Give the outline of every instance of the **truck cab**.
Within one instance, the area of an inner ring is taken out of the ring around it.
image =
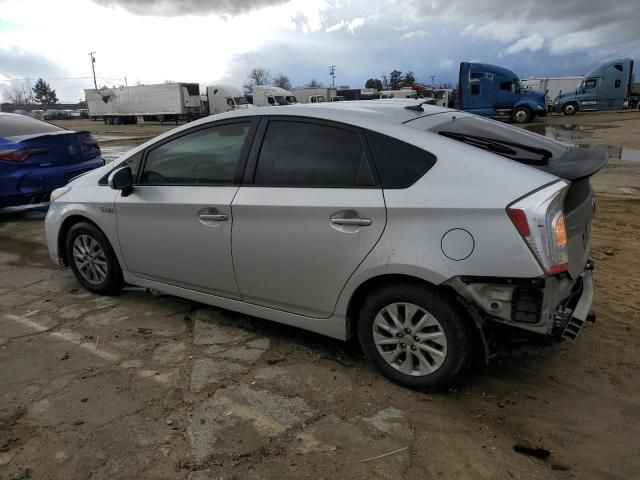
[[[207,94],[209,106],[209,112],[211,115],[235,110],[252,108],[253,106],[249,104],[246,98],[240,89],[232,86],[222,85],[213,85],[207,87]]]
[[[579,111],[593,111],[623,109],[628,98],[633,80],[633,60],[626,58],[609,62],[599,66],[584,77],[582,81],[574,91],[559,94],[554,101],[553,111],[567,115],[572,115]]]
[[[513,72],[505,68],[488,64],[461,62],[460,67],[458,96],[460,109],[479,115],[501,120],[508,120],[517,123],[528,123],[536,116],[542,116],[546,114],[545,101],[545,95],[540,92],[522,89],[518,76]]]
[[[253,103],[256,107],[271,106],[279,106],[296,104],[297,100],[293,93],[280,87],[270,86],[258,85],[253,88],[252,97],[253,95]]]

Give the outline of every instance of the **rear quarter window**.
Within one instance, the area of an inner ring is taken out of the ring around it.
[[[433,154],[415,146],[389,136],[371,131],[366,131],[366,138],[373,156],[374,163],[378,172],[383,188],[395,189],[406,188],[412,185],[434,166],[437,159]]]
[[[0,115],[0,137],[7,137],[27,135],[64,131],[65,129],[49,123],[20,115]]]

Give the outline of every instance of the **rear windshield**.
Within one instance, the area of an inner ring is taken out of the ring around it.
[[[451,117],[446,121],[433,126],[432,121],[417,119],[406,124],[412,128],[421,129],[421,123],[427,123],[424,129],[478,148],[492,152],[523,163],[544,165],[553,158],[557,158],[565,154],[570,147],[526,130],[499,122],[474,116],[467,116],[461,118]]]
[[[7,137],[27,135],[64,131],[65,129],[52,124],[35,119],[19,115],[0,115],[0,137]]]

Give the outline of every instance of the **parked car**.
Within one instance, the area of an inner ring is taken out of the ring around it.
[[[0,208],[4,207],[47,202],[52,191],[64,185],[72,178],[80,174],[104,165],[100,149],[90,132],[75,132],[36,119],[9,113],[0,113]]]
[[[51,110],[47,110],[44,114],[44,120],[59,120],[68,119],[72,118],[70,112],[65,110],[61,110],[49,109]]]
[[[447,387],[476,354],[488,360],[494,344],[511,332],[521,339],[575,338],[590,313],[593,291],[589,247],[594,198],[588,177],[606,164],[606,157],[591,150],[578,149],[511,126],[462,112],[418,104],[416,100],[372,100],[238,110],[202,119],[166,133],[130,151],[112,164],[86,174],[54,192],[46,221],[46,238],[53,262],[70,266],[79,282],[92,293],[115,294],[127,283],[291,325],[343,340],[357,338],[366,353],[389,379],[411,388],[434,390]]]
[[[23,110],[16,110],[12,113],[25,116],[31,116],[30,112]]]

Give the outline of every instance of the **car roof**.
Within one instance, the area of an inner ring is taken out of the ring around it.
[[[314,104],[302,104],[244,109],[213,115],[206,117],[206,122],[227,118],[236,118],[244,116],[260,116],[264,115],[281,116],[297,116],[328,120],[363,126],[368,123],[382,123],[399,125],[421,117],[451,112],[455,110],[426,104],[420,99],[383,99],[381,100],[366,100],[331,102],[326,102]],[[421,110],[414,108],[405,108],[421,106]]]

